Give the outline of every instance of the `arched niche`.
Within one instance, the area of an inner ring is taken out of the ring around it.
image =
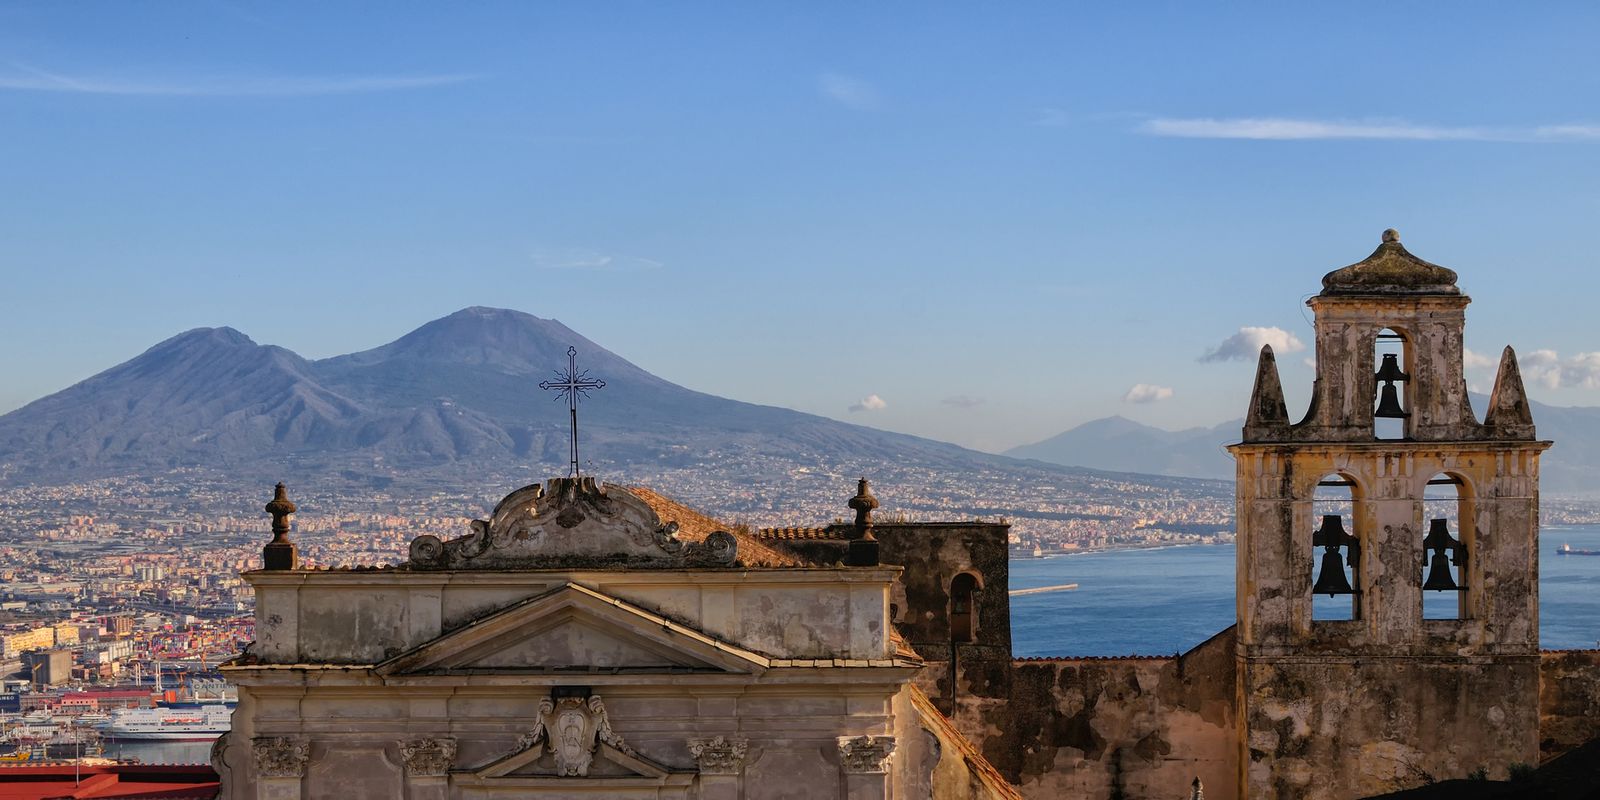
[[[982,588],[981,579],[973,572],[960,572],[951,579],[949,589],[950,605],[949,609],[950,641],[954,643],[969,643],[975,641],[978,624],[978,614],[976,604],[977,594]]]
[[[1429,479],[1423,488],[1422,517],[1417,543],[1422,552],[1421,567],[1416,576],[1422,594],[1421,611],[1423,619],[1465,619],[1469,614],[1469,595],[1472,590],[1469,565],[1476,548],[1476,503],[1471,485],[1463,476],[1446,471],[1436,474]]]
[[[1306,564],[1312,587],[1312,622],[1360,619],[1360,600],[1362,543],[1367,541],[1357,509],[1362,495],[1360,485],[1351,475],[1336,472],[1323,476],[1316,484],[1311,503],[1311,518],[1303,529],[1310,533],[1310,558]],[[1331,596],[1324,588],[1337,585],[1342,591]]]
[[[1398,441],[1410,438],[1412,420],[1413,392],[1410,376],[1414,374],[1414,355],[1410,344],[1411,338],[1405,331],[1395,328],[1384,328],[1375,335],[1373,361],[1375,373],[1370,379],[1375,380],[1373,430],[1377,440]],[[1394,389],[1393,403],[1408,417],[1389,417],[1381,415],[1385,407],[1385,385],[1392,385]],[[1387,382],[1378,380],[1377,375],[1385,374],[1385,356],[1393,356],[1393,368],[1406,377]]]

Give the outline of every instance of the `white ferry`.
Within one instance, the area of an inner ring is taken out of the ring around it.
[[[203,741],[215,739],[230,730],[233,706],[229,704],[208,704],[195,707],[163,707],[116,710],[108,721],[95,726],[102,737],[108,740],[166,740]]]

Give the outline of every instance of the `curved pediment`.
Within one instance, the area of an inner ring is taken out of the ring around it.
[[[489,520],[474,520],[471,534],[446,542],[427,534],[412,541],[408,567],[416,569],[504,569],[598,567],[659,568],[712,567],[733,565],[738,541],[726,531],[713,532],[700,542],[686,542],[676,538],[677,523],[664,523],[650,506],[623,487],[610,484],[601,486],[591,477],[553,479],[543,485],[533,484],[510,493],[496,506]]]

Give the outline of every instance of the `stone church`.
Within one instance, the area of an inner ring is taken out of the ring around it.
[[[263,568],[244,575],[257,591],[257,642],[224,670],[240,691],[232,732],[213,751],[225,798],[683,798],[763,800],[959,798],[1362,798],[1477,772],[1503,780],[1514,767],[1550,761],[1600,735],[1600,651],[1541,652],[1538,645],[1538,468],[1541,451],[1513,352],[1506,348],[1483,419],[1470,408],[1462,366],[1466,305],[1455,272],[1414,257],[1390,230],[1371,257],[1327,274],[1313,299],[1317,370],[1309,409],[1298,422],[1289,417],[1272,351],[1263,349],[1236,458],[1238,623],[1176,657],[1013,659],[1011,651],[1006,524],[876,522],[866,480],[847,502],[856,520],[815,528],[750,531],[723,524],[651,491],[568,477],[516,490],[458,540],[417,537],[404,564],[356,569],[300,569],[287,535],[293,507],[280,484]]]

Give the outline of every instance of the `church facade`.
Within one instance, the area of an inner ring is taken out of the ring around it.
[[[257,593],[257,639],[247,654],[224,670],[241,693],[233,731],[219,743],[214,757],[228,799],[549,797],[797,800],[819,798],[1009,798],[1017,795],[935,709],[912,681],[923,662],[892,629],[889,606],[899,568],[878,563],[870,535],[872,498],[863,481],[849,564],[813,563],[649,493],[569,477],[517,490],[460,540],[418,537],[405,565],[371,569],[303,570],[280,549],[275,568],[246,573]],[[279,493],[275,524],[285,530],[293,505]]]
[[[755,531],[726,526],[651,491],[567,478],[517,489],[461,539],[416,538],[405,564],[370,569],[301,569],[286,535],[293,506],[279,489],[264,569],[245,574],[257,593],[257,642],[224,670],[241,692],[233,729],[213,753],[227,799],[589,797],[731,800],[1050,798],[1355,799],[1477,773],[1499,779],[1600,737],[1600,651],[1541,651],[1538,646],[1538,467],[1547,442],[1538,440],[1513,351],[1506,349],[1482,420],[1470,408],[1463,371],[1465,306],[1454,272],[1411,255],[1391,230],[1371,257],[1327,274],[1315,298],[1316,378],[1306,416],[1290,419],[1272,351],[1263,349],[1236,458],[1237,624],[1174,657],[1013,659],[1005,523],[873,523],[876,502],[863,479],[850,503],[855,523]]]

